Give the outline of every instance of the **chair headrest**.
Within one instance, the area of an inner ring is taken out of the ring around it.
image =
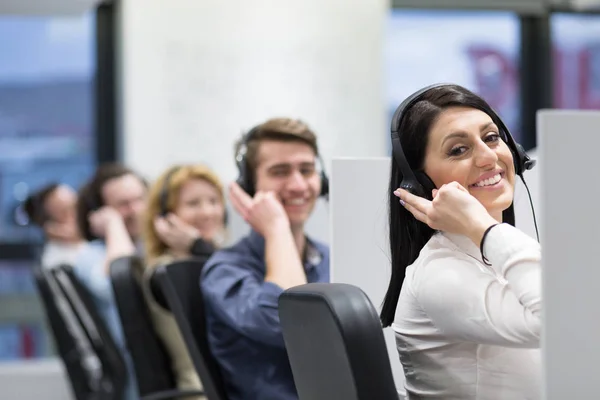
[[[398,399],[381,324],[375,309],[365,293],[356,286],[339,283],[310,283],[286,290],[279,298],[279,315],[286,345],[300,398],[308,398],[319,400],[340,396],[340,390],[344,391],[344,396],[339,398],[360,400],[370,398],[385,399]]]

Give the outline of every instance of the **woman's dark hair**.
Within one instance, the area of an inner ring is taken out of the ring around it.
[[[401,118],[399,130],[400,141],[408,163],[423,186],[429,200],[432,200],[431,194],[434,187],[423,171],[425,155],[430,129],[441,113],[446,109],[452,107],[468,107],[481,110],[490,116],[497,126],[501,126],[498,116],[488,104],[480,97],[465,88],[455,85],[443,85],[426,91],[417,99]],[[397,163],[392,159],[389,189],[389,232],[391,263],[391,278],[385,297],[380,317],[384,327],[389,326],[393,322],[401,289],[405,275],[406,268],[414,262],[422,249],[435,232],[430,227],[414,218],[411,213],[399,204],[399,199],[392,193],[400,186],[403,176]],[[503,213],[503,221],[514,226],[515,220],[513,203]],[[501,132],[501,136],[506,141],[507,132]],[[510,148],[515,158],[514,149]]]
[[[102,195],[102,190],[105,184],[112,179],[119,178],[126,175],[140,176],[131,169],[119,163],[107,163],[99,166],[90,180],[79,189],[77,207],[77,224],[80,231],[86,240],[90,241],[98,238],[91,232],[91,229],[88,218],[89,214],[105,205],[105,202]],[[140,177],[140,178],[145,185],[147,183]]]
[[[41,188],[27,197],[23,204],[23,209],[25,212],[30,223],[33,223],[41,228],[51,217],[46,211],[45,204],[48,197],[59,187],[59,183],[50,183]]]

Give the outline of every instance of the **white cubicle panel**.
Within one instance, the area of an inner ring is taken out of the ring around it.
[[[332,282],[350,283],[359,287],[368,295],[379,313],[390,277],[390,267],[388,233],[388,213],[387,206],[390,158],[370,158],[368,159],[334,159],[332,163],[330,207],[331,221],[331,268]],[[535,233],[528,196],[519,180],[515,195],[515,210],[518,227],[535,237]],[[385,334],[396,384],[399,390],[403,390],[403,373],[397,354],[391,329],[387,327]],[[525,176],[537,208],[539,165],[535,169],[527,172]]]
[[[390,267],[386,228],[387,208],[386,198],[389,172],[389,158],[377,158],[375,159],[332,159],[330,195],[331,231],[331,281],[352,284],[363,289],[379,313],[390,274]],[[394,344],[393,333],[389,327],[384,330],[397,390],[404,394],[404,377]]]
[[[598,239],[600,188],[596,181],[599,172],[600,126],[600,112],[547,110],[538,113],[538,149],[544,168],[541,172],[541,193],[545,203],[542,212],[545,225],[541,233],[543,271],[544,325],[543,347],[546,400],[571,399],[599,399],[598,368],[600,357],[600,318],[597,311],[600,301],[600,270],[598,260]]]

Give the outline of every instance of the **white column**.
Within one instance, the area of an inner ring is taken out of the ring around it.
[[[382,76],[384,35],[388,6],[383,0],[306,0],[300,1],[276,0],[232,1],[210,0],[122,0],[120,72],[122,99],[123,158],[126,162],[152,176],[175,161],[206,161],[219,171],[224,178],[234,178],[233,143],[243,130],[271,116],[291,116],[303,118],[318,134],[325,160],[335,156],[386,156],[387,125]]]
[[[383,47],[388,5],[385,0],[255,0],[251,1],[193,0],[121,0],[119,73],[121,96],[122,159],[151,178],[174,162],[207,162],[227,182],[236,177],[232,146],[242,131],[272,116],[288,116],[301,118],[317,132],[322,154],[328,166],[332,157],[387,156],[388,131],[383,76]]]

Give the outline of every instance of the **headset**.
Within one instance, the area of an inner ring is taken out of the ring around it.
[[[435,185],[424,171],[415,171],[410,166],[403,150],[400,139],[402,133],[399,130],[405,115],[414,105],[420,101],[422,95],[431,89],[447,87],[456,85],[445,83],[438,83],[420,89],[409,96],[399,105],[393,115],[391,122],[391,138],[393,159],[400,169],[403,177],[401,182],[400,187],[416,195],[427,198],[425,187],[430,193],[435,187]],[[531,170],[535,165],[537,161],[530,158],[522,146],[514,140],[509,130],[497,113],[491,109],[492,115],[490,115],[498,127],[504,140],[508,146],[513,156],[515,172],[521,179],[527,190],[532,210],[536,232],[539,242],[539,235],[535,213],[529,189],[524,179],[523,174],[526,170]]]
[[[236,153],[235,159],[239,174],[236,180],[237,184],[247,193],[251,196],[254,196],[255,190],[252,174],[249,170],[246,158],[248,144],[259,130],[262,124],[253,127],[250,131],[242,135],[241,142],[238,150]],[[329,179],[325,171],[324,163],[319,153],[317,156],[317,169],[319,170],[321,181],[321,190],[320,195],[328,199],[329,191]]]
[[[159,193],[159,216],[165,217],[170,211],[168,206],[169,192],[169,188],[172,177],[175,173],[181,169],[181,166],[175,166],[170,168],[166,175]]]
[[[174,174],[182,168],[181,164],[171,168],[167,173],[164,180],[159,193],[159,215],[165,218],[170,211],[168,206],[170,182]],[[228,213],[226,205],[224,203],[224,225],[227,226],[228,224]]]

